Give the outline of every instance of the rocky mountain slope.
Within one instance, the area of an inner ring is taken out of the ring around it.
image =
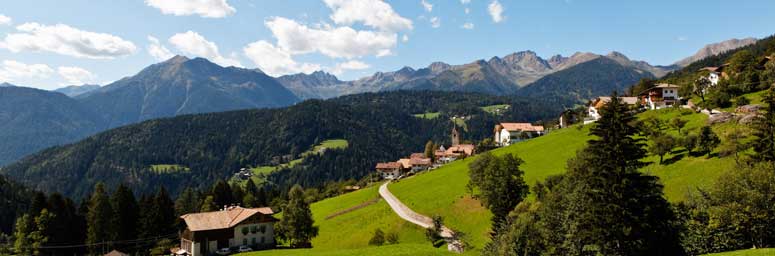
[[[84,85],[74,85],[68,86],[54,90],[56,92],[62,93],[70,97],[76,97],[90,92],[100,88],[100,86],[98,85],[92,85],[86,84]]]
[[[693,55],[679,61],[674,64],[678,66],[684,67],[696,61],[704,59],[708,57],[718,55],[731,50],[750,45],[756,43],[757,39],[753,38],[745,38],[743,39],[732,39],[720,42],[707,45],[699,50]]]

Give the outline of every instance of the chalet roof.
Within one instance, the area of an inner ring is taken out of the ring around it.
[[[409,163],[413,166],[420,165],[430,165],[432,164],[431,159],[427,158],[412,158]]]
[[[532,124],[528,123],[501,123],[500,126],[504,129],[508,131],[535,131],[539,132],[544,130],[544,126],[533,126]]]
[[[379,163],[376,165],[376,169],[394,169],[401,168],[401,164],[397,162],[389,162],[385,163]]]
[[[659,83],[661,84],[656,84],[655,86],[645,90],[638,94],[640,95],[644,95],[653,90],[658,89],[678,89],[681,87],[678,85],[663,83]]]
[[[113,250],[108,253],[103,255],[106,256],[128,256],[130,255],[116,250]]]
[[[624,103],[629,105],[633,105],[637,104],[638,100],[638,98],[636,97],[619,97],[620,100]],[[611,101],[612,97],[608,96],[599,96],[593,103],[593,104],[599,102],[607,103]]]
[[[410,159],[422,158],[426,158],[425,154],[423,153],[413,153],[410,155]]]
[[[199,213],[186,214],[180,217],[184,220],[187,226],[190,231],[198,231],[222,229],[231,228],[257,214],[271,215],[275,213],[272,209],[267,207],[259,208],[244,208],[236,206],[238,207],[232,207],[225,210],[219,211]]]
[[[447,153],[452,154],[456,152],[462,152],[469,156],[473,154],[475,149],[475,145],[471,144],[462,144],[450,147],[447,151]],[[543,130],[543,126],[540,126],[542,131]]]
[[[411,160],[412,159],[408,159],[404,158],[405,159],[399,159],[397,162],[401,164],[402,168],[410,168],[412,167]]]

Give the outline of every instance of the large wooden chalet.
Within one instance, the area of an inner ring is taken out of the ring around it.
[[[244,208],[237,206],[231,206],[219,211],[187,214],[179,217],[185,221],[186,227],[180,238],[180,249],[192,256],[210,255],[222,248],[232,248],[242,246],[249,246],[255,249],[271,248],[275,245],[273,225],[279,220],[271,216],[276,213],[273,209],[267,207],[261,208]]]

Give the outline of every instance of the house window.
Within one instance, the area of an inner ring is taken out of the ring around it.
[[[251,241],[252,245],[256,245],[256,239],[254,236]]]
[[[247,245],[248,241],[247,238],[243,238],[243,245]]]
[[[261,244],[265,244],[265,237],[261,237]]]

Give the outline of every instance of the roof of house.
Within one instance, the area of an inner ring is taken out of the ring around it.
[[[376,168],[377,169],[394,169],[401,168],[401,164],[397,162],[389,162],[385,163],[377,163]]]
[[[638,100],[638,98],[636,97],[618,97],[622,102],[626,104],[631,105],[637,104]],[[608,96],[601,96],[597,98],[593,103],[601,102],[606,103],[611,101],[612,97]]]
[[[475,145],[471,144],[462,144],[454,146],[453,146],[448,149],[447,148],[447,153],[454,154],[452,153],[459,152],[463,152],[467,155],[469,155],[469,156],[473,154],[475,149]]]
[[[651,88],[680,88],[680,86],[678,85],[663,83],[659,83],[661,84],[658,84],[654,87]]]
[[[410,159],[421,158],[427,158],[424,153],[413,153],[410,155]]]
[[[500,123],[500,126],[504,129],[508,131],[543,131],[545,127],[541,126],[533,126],[532,124],[528,123]]]
[[[403,168],[410,168],[412,167],[411,160],[412,159],[408,159],[404,158],[405,159],[400,159],[396,162],[400,163]]]
[[[257,214],[271,215],[275,214],[274,210],[268,207],[258,208],[244,208],[237,206],[235,207],[231,207],[221,211],[186,214],[180,217],[184,220],[187,226],[190,231],[196,231],[211,230],[231,228]]]
[[[410,158],[410,163],[412,166],[421,165],[430,165],[432,164],[431,159],[427,158],[412,158],[411,160]]]
[[[103,255],[106,256],[128,256],[130,255],[116,250],[113,250],[108,253]]]

